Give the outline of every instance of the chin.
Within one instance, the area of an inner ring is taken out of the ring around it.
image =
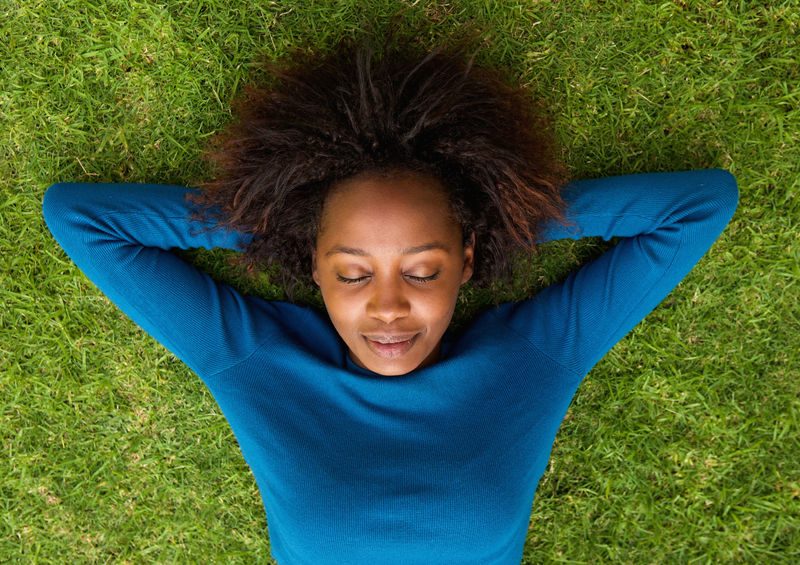
[[[374,372],[383,376],[402,376],[407,374],[413,371],[417,367],[410,369],[387,370],[381,369],[370,369]]]
[[[375,373],[386,376],[398,376],[406,374],[414,370],[418,365],[417,363],[411,367],[407,364],[399,364],[383,363],[379,362],[365,363],[366,368]]]

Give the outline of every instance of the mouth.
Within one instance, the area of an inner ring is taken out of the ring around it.
[[[410,337],[400,336],[381,336],[379,341],[363,336],[372,352],[381,357],[387,359],[392,359],[400,357],[408,352],[416,342],[419,334],[414,334]]]

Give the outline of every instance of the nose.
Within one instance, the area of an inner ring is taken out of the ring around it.
[[[399,318],[407,317],[410,312],[410,304],[400,284],[396,281],[376,281],[373,286],[373,292],[367,304],[367,314],[371,317],[378,319],[388,324]]]

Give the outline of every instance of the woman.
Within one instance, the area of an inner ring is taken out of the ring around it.
[[[59,183],[47,189],[42,210],[51,232],[76,264],[121,310],[196,372],[209,388],[229,422],[257,482],[267,514],[272,555],[281,563],[480,563],[520,563],[534,495],[558,429],[578,385],[591,368],[682,280],[726,227],[738,204],[735,178],[720,169],[630,175],[568,182],[546,122],[523,89],[506,85],[498,73],[474,65],[463,43],[427,52],[391,36],[377,54],[365,43],[345,40],[324,57],[294,52],[290,64],[268,64],[274,84],[250,90],[236,103],[239,120],[220,135],[210,156],[219,173],[199,189],[155,184]],[[591,237],[621,240],[600,257],[528,299],[489,307],[458,332],[450,325],[462,284],[487,287],[510,276],[513,256],[552,239]],[[244,249],[243,261],[251,268],[279,264],[288,296],[305,283],[318,285],[326,309],[243,295],[180,259],[170,248]]]

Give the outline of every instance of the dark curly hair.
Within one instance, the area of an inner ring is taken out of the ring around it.
[[[279,266],[285,292],[292,302],[296,286],[311,287],[311,251],[316,242],[325,196],[337,182],[365,172],[411,171],[435,176],[448,191],[452,213],[461,225],[465,244],[474,231],[476,238],[473,285],[481,288],[512,275],[514,256],[521,251],[536,251],[536,239],[545,222],[554,219],[567,226],[561,188],[567,181],[566,166],[560,161],[550,121],[542,107],[524,88],[509,84],[498,70],[477,66],[472,46],[477,34],[471,30],[453,43],[429,49],[389,28],[382,46],[369,35],[341,40],[327,54],[297,49],[282,61],[261,60],[272,84],[247,87],[233,102],[235,121],[215,136],[202,156],[218,168],[213,179],[195,183],[202,191],[185,197],[197,206],[191,218],[255,235],[238,261],[251,273],[262,267]]]

